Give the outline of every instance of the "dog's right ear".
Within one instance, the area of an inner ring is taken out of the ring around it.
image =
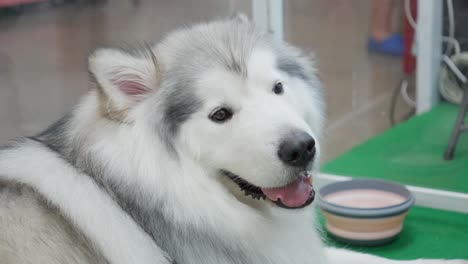
[[[159,85],[161,72],[156,57],[150,47],[137,52],[130,52],[120,49],[109,48],[99,49],[92,53],[88,60],[89,71],[94,77],[101,92],[105,98],[106,107],[109,111],[122,112],[131,108],[137,103],[142,100],[157,89]]]

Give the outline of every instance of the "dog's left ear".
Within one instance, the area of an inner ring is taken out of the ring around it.
[[[153,53],[150,48],[130,52],[120,49],[107,48],[105,49],[99,49],[92,53],[88,60],[89,71],[93,76],[97,83],[101,93],[105,98],[104,102],[109,111],[120,112],[126,111],[142,100],[157,89],[159,85],[161,72],[156,57]]]

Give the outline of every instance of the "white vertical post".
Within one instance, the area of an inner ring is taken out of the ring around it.
[[[279,39],[283,39],[283,0],[252,0],[252,8],[253,20],[257,26],[269,32]]]
[[[423,113],[429,110],[437,104],[439,99],[438,94],[438,85],[441,61],[442,43],[442,20],[443,0],[418,0],[417,25],[416,35],[417,47],[417,70],[416,83],[417,87],[416,94],[416,110],[417,114]]]

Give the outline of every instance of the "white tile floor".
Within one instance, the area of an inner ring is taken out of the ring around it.
[[[86,54],[96,46],[126,43],[150,42],[160,39],[166,32],[183,25],[198,21],[227,16],[236,11],[250,13],[250,1],[244,0],[221,1],[217,0],[201,0],[141,1],[140,6],[133,6],[130,0],[113,0],[101,5],[87,5],[83,1],[54,8],[43,6],[30,8],[19,15],[10,15],[0,12],[0,143],[16,136],[36,133],[69,110],[88,89],[88,80],[85,65]],[[401,77],[401,63],[400,59],[368,54],[365,46],[370,19],[370,0],[287,0],[285,4],[285,39],[307,51],[315,52],[322,77],[327,89],[328,118],[324,161],[332,158],[354,145],[390,127],[388,119],[389,103],[392,91]]]

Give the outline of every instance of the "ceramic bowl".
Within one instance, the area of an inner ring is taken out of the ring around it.
[[[326,219],[326,228],[330,234],[338,240],[350,244],[364,246],[372,246],[381,245],[393,241],[399,234],[403,227],[403,222],[410,208],[414,204],[415,198],[405,186],[392,182],[370,179],[356,179],[354,180],[338,182],[327,185],[321,188],[318,195],[318,202],[323,214]]]

